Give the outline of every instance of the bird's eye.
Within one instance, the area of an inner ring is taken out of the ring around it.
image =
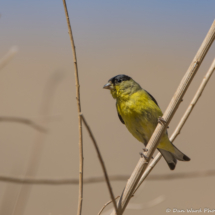
[[[117,80],[118,83],[122,82],[122,80],[118,79],[120,80]]]

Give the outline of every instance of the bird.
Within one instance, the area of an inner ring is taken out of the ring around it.
[[[156,100],[150,93],[145,90],[136,82],[130,77],[124,74],[120,74],[109,79],[107,84],[105,84],[102,88],[110,90],[111,95],[116,101],[116,106],[117,112],[119,119],[126,127],[131,134],[139,141],[144,144],[143,151],[147,151],[146,146],[156,127],[163,114]],[[160,152],[164,158],[168,165],[171,170],[174,170],[177,163],[177,160],[182,161],[188,161],[191,159],[180,151],[169,139],[167,130],[162,136],[157,148]]]

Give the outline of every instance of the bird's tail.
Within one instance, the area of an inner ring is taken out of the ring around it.
[[[184,154],[176,147],[172,144],[174,148],[174,153],[167,151],[166,150],[157,148],[160,152],[166,161],[168,165],[171,170],[174,170],[177,163],[177,160],[184,161],[189,161],[190,159],[189,157]]]

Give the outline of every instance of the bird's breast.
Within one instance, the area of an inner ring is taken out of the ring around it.
[[[137,101],[129,100],[131,101],[121,102],[117,103],[117,108],[119,113],[122,117],[126,125],[127,124],[131,124],[138,125],[147,123],[147,122],[149,119],[149,115],[150,115],[146,109],[144,109],[144,107],[143,103],[139,105]]]

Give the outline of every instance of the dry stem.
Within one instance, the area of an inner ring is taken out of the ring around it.
[[[37,178],[29,177],[23,178],[23,177],[3,176],[4,175],[0,176],[0,181],[3,182],[19,184],[23,184],[42,185],[75,185],[79,184],[79,180],[74,178],[57,178],[53,179],[45,178]],[[205,171],[183,172],[185,173],[164,174],[154,174],[149,176],[147,180],[152,181],[168,180],[185,179],[193,178],[206,177],[210,177],[215,176],[215,170],[203,170]],[[103,176],[99,176],[97,177],[93,177],[85,178],[83,181],[84,184],[89,184],[105,182],[106,181],[104,177]],[[111,175],[113,176],[109,176],[109,180],[112,181],[127,181],[129,177],[129,175]]]
[[[39,167],[39,162],[42,155],[42,153],[46,136],[47,133],[45,133],[37,132],[35,140],[33,145],[28,163],[27,169],[25,175],[25,177],[35,177],[36,174]],[[52,75],[48,81],[48,85],[47,83],[44,93],[43,98],[41,105],[41,108],[40,113],[42,116],[49,115],[49,113],[56,88],[58,85],[62,77],[60,73],[57,72]],[[18,197],[15,204],[13,212],[13,215],[20,215],[24,214],[25,206],[26,208],[28,198],[30,194],[31,188],[31,186],[22,186],[18,195]],[[43,127],[48,127],[48,122],[47,118],[41,118],[41,120],[40,124],[45,126]]]
[[[187,120],[199,99],[203,92],[207,84],[215,69],[215,59],[214,59],[208,71],[202,81],[199,87],[190,104],[184,114],[175,130],[170,139],[171,141],[172,143],[180,133],[180,132]],[[136,191],[144,180],[145,180],[148,175],[158,162],[161,158],[162,156],[160,152],[158,152],[158,154],[156,156],[147,168],[143,175],[142,176],[136,188],[134,194]]]
[[[98,215],[100,215],[102,213],[106,206],[107,206],[113,201],[111,200],[107,202],[102,208],[99,212]],[[118,196],[114,199],[116,200],[121,196]]]
[[[215,69],[215,59],[214,59],[208,71],[202,81],[196,93],[187,109],[185,113],[181,119],[179,123],[171,137],[171,141],[174,141],[178,135],[179,135],[181,130],[186,122],[194,107],[198,101],[202,94],[207,84]]]
[[[74,41],[69,16],[66,3],[66,0],[63,0],[64,8],[67,21],[68,29],[70,37],[71,44],[73,53],[74,66],[75,70],[76,86],[76,95],[78,111],[79,130],[79,191],[78,208],[77,215],[81,215],[83,198],[83,144],[82,127],[82,123],[80,113],[81,113],[80,94],[80,89],[78,72],[77,59]]]
[[[214,21],[207,35],[192,62],[190,66],[184,76],[179,86],[170,103],[163,116],[163,118],[166,123],[158,124],[156,128],[147,145],[148,150],[145,154],[147,159],[141,157],[125,187],[118,203],[118,210],[122,214],[130,200],[131,196],[132,196],[137,185],[140,179],[147,167],[152,155],[154,152],[158,144],[163,133],[166,129],[178,107],[181,102],[184,95],[204,58],[215,38],[215,21]],[[111,214],[115,214],[114,210]]]
[[[140,203],[130,203],[127,205],[127,209],[134,210],[143,210],[148,209],[154,207],[159,204],[163,202],[165,200],[165,196],[163,195],[161,196],[160,196],[148,202]],[[103,214],[103,215],[107,215],[113,210],[112,208],[110,209],[104,213]]]
[[[4,57],[0,59],[0,70],[13,58],[16,53],[17,53],[18,49],[15,45],[14,47],[12,47]]]
[[[25,124],[32,127],[33,128],[41,132],[47,132],[47,129],[46,129],[32,121],[32,120],[24,118],[16,117],[11,117],[4,116],[0,117],[0,122],[12,122]]]
[[[84,124],[87,130],[88,131],[94,145],[100,162],[102,167],[103,172],[105,177],[106,183],[107,184],[111,199],[112,199],[116,214],[119,214],[117,210],[117,207],[113,192],[110,184],[109,176],[108,176],[106,168],[99,149],[93,134],[83,115],[81,113],[80,117],[81,115]]]

